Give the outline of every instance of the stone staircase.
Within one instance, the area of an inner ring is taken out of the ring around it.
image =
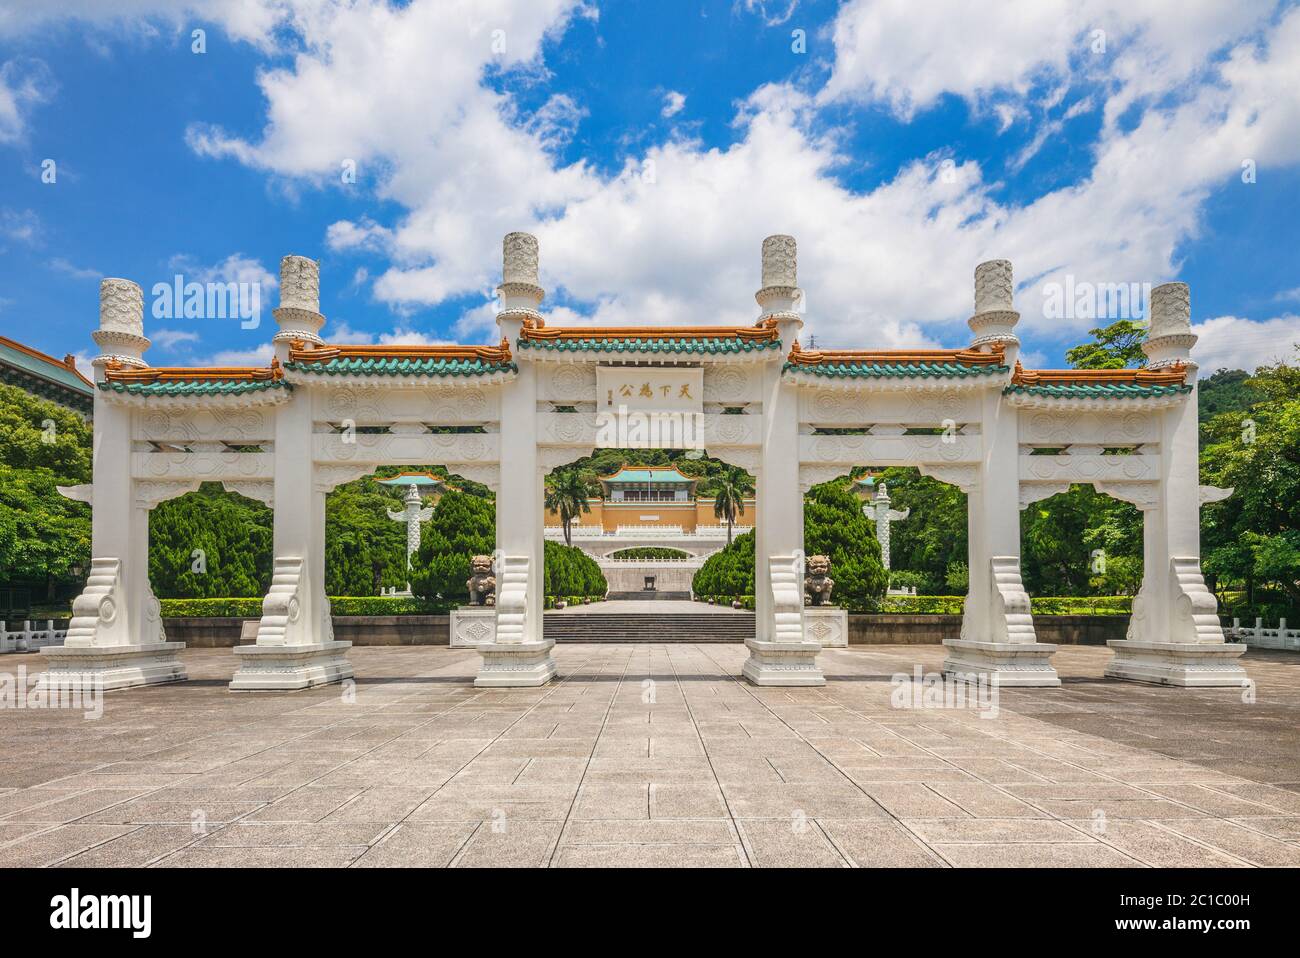
[[[544,634],[558,643],[742,643],[755,633],[755,616],[751,613],[721,613],[629,614],[619,613],[547,614],[544,621]]]

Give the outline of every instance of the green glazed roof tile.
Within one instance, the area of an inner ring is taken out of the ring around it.
[[[517,372],[517,366],[514,362],[498,363],[476,360],[369,358],[337,358],[318,362],[287,362],[284,368],[293,371],[327,375],[396,376],[477,376],[508,372]]]
[[[181,380],[164,382],[146,383],[101,382],[97,385],[102,390],[133,395],[160,397],[238,395],[269,389],[281,389],[292,390],[292,385],[281,380],[213,380],[189,381]]]
[[[558,352],[595,352],[727,354],[746,353],[780,349],[781,344],[778,340],[758,341],[743,340],[738,337],[692,338],[658,337],[654,338],[629,337],[616,339],[562,339],[546,340],[520,339],[517,347],[521,349],[541,349]]]
[[[970,366],[957,363],[826,363],[815,365],[800,365],[788,362],[783,369],[828,378],[876,378],[880,379],[943,378],[965,378],[1006,373],[1010,371],[1006,365],[992,365]]]
[[[1108,383],[1091,385],[1080,384],[1040,385],[1031,386],[1021,385],[1008,386],[1003,392],[1007,394],[1062,398],[1148,398],[1189,393],[1192,387],[1188,385],[1145,385]]]

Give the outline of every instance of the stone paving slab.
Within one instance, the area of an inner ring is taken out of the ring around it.
[[[940,667],[943,650],[932,646],[877,646],[826,651],[820,659],[829,682],[821,689],[752,688],[738,678],[746,650],[726,645],[574,645],[556,647],[559,680],[543,690],[478,690],[471,685],[479,660],[472,651],[434,647],[361,647],[350,651],[357,682],[294,693],[233,695],[225,687],[236,665],[229,649],[185,651],[190,683],[110,693],[94,722],[72,711],[0,710],[0,866],[357,867],[425,866],[976,867],[1298,866],[1300,847],[1300,656],[1251,651],[1244,662],[1257,684],[1251,701],[1238,690],[1163,689],[1102,680],[1107,650],[1064,646],[1055,657],[1062,689],[1004,691],[996,708],[895,708],[893,677]],[[0,659],[0,667],[39,669],[39,655]]]

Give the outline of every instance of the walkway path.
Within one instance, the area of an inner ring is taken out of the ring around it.
[[[690,613],[710,613],[733,614],[737,611],[728,606],[711,605],[707,603],[687,600],[620,600],[618,601],[602,601],[585,605],[571,606],[562,610],[550,610],[546,614],[647,614],[660,615]]]
[[[546,689],[482,691],[471,688],[478,655],[442,647],[352,649],[358,684],[289,694],[231,694],[224,686],[235,666],[230,649],[186,651],[191,683],[109,694],[103,717],[93,722],[72,711],[0,710],[0,865],[634,865],[1015,866],[1300,864],[1300,658],[1284,653],[1248,653],[1247,665],[1260,685],[1253,703],[1236,691],[1162,689],[1100,680],[1106,649],[1063,647],[1056,658],[1065,688],[1004,691],[995,716],[972,709],[896,709],[894,676],[940,664],[940,646],[889,646],[827,651],[821,658],[829,680],[824,689],[756,689],[738,680],[744,647],[685,645],[560,645],[554,651],[562,678]],[[41,657],[15,654],[4,662],[36,670]]]

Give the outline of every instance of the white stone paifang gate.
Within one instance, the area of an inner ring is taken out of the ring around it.
[[[348,643],[335,641],[324,583],[325,496],[332,488],[386,465],[441,464],[496,491],[498,600],[474,622],[482,686],[537,686],[556,674],[543,619],[543,475],[601,446],[697,446],[757,477],[756,625],[743,675],[759,685],[821,685],[820,645],[810,633],[802,589],[803,492],[856,466],[911,466],[968,494],[969,584],[960,636],[947,640],[946,672],[1018,686],[1059,686],[1050,658],[1056,647],[1038,642],[1021,576],[1019,509],[1079,482],[1139,506],[1145,522],[1144,577],[1126,640],[1114,642],[1110,676],[1175,686],[1241,685],[1240,645],[1227,644],[1199,568],[1199,504],[1231,492],[1198,486],[1196,390],[1188,289],[1176,282],[1153,290],[1145,370],[1023,370],[1009,262],[996,260],[977,266],[971,345],[954,350],[802,351],[794,238],[774,235],[763,242],[759,315],[752,327],[552,327],[542,317],[536,238],[517,232],[505,237],[498,346],[331,346],[321,338],[318,263],[295,255],[283,259],[273,363],[265,368],[160,368],[147,365],[141,289],[124,279],[102,281],[94,427],[94,484],[66,492],[93,504],[93,565],[63,648],[48,648],[48,681],[126,687],[186,678],[148,582],[148,510],[209,480],[274,507],[274,572],[254,645],[239,648],[234,690],[295,689],[349,678]]]

